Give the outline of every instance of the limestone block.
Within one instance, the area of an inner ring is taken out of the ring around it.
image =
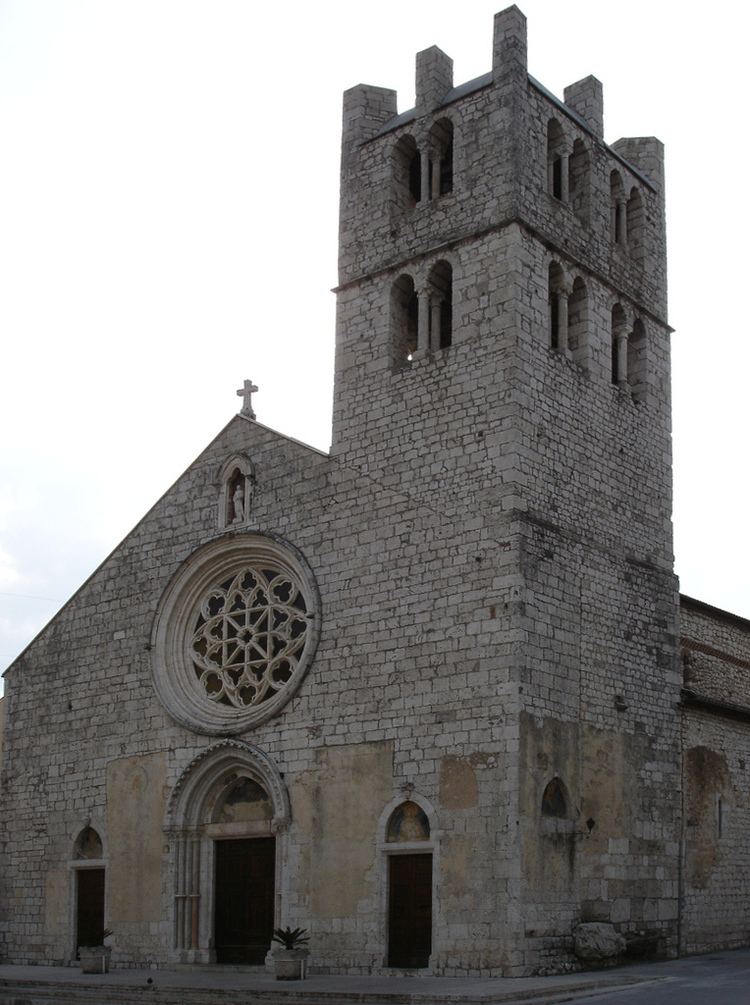
[[[580,923],[573,931],[575,955],[580,959],[589,961],[606,960],[616,957],[624,952],[626,945],[626,939],[617,932],[611,924],[599,922]]]

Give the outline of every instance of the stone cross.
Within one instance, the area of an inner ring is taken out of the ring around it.
[[[244,380],[243,388],[236,391],[236,395],[243,397],[243,405],[241,409],[240,414],[248,417],[252,419],[256,419],[256,415],[252,407],[252,394],[260,389],[250,380]]]

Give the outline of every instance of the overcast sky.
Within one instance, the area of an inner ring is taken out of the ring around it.
[[[359,81],[398,89],[400,111],[413,105],[415,52],[435,43],[453,57],[457,84],[491,69],[492,15],[502,4],[471,0],[459,5],[428,0],[264,4],[237,0],[0,0],[0,330],[3,348],[0,411],[0,669],[5,667],[238,409],[235,391],[247,376],[261,386],[255,402],[259,421],[326,450],[329,443],[332,379],[341,91]],[[675,565],[683,592],[750,618],[745,517],[750,484],[746,445],[750,359],[745,237],[748,230],[747,35],[741,5],[684,3],[527,0],[530,72],[558,96],[566,85],[592,72],[604,82],[606,138],[655,134],[666,143],[671,322],[674,335]]]

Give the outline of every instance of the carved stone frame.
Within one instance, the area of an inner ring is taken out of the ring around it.
[[[378,888],[379,915],[378,940],[382,948],[382,956],[374,963],[386,973],[392,972],[392,968],[388,967],[388,947],[389,943],[388,920],[389,892],[389,858],[394,855],[417,854],[432,854],[432,947],[428,965],[425,972],[434,973],[435,963],[441,948],[438,944],[438,937],[443,928],[438,879],[440,875],[440,841],[441,833],[435,809],[427,799],[416,793],[401,792],[388,803],[380,815],[377,830]],[[405,802],[412,802],[418,805],[426,815],[430,828],[430,837],[426,840],[399,842],[387,841],[388,824],[394,811]]]
[[[152,631],[152,673],[155,689],[165,708],[174,719],[192,731],[213,735],[232,735],[245,732],[275,715],[296,693],[313,659],[320,634],[320,598],[312,572],[301,554],[289,544],[268,535],[249,534],[220,537],[192,554],[174,576],[159,603]],[[214,583],[242,567],[243,563],[254,565],[266,563],[285,572],[299,584],[311,615],[307,628],[304,646],[289,680],[274,696],[258,705],[245,708],[235,708],[209,700],[195,674],[188,647],[198,604],[202,595]]]
[[[276,837],[275,869],[274,927],[278,927],[283,905],[288,901],[286,858],[286,833],[291,817],[288,793],[280,773],[269,757],[258,748],[240,741],[228,739],[212,745],[197,756],[180,775],[169,799],[164,829],[169,838],[170,853],[172,938],[171,961],[178,963],[212,963],[216,961],[213,942],[214,900],[215,838]],[[216,809],[236,780],[238,774],[256,781],[268,794],[273,814],[271,822],[250,822],[219,825],[212,823]]]
[[[220,485],[218,508],[218,526],[220,530],[236,528],[241,529],[246,527],[251,520],[251,503],[254,496],[256,484],[255,468],[250,457],[242,453],[236,453],[229,456],[220,469],[218,475],[218,481]],[[231,492],[231,481],[237,470],[244,479],[244,492],[245,514],[243,519],[236,522],[230,520]]]

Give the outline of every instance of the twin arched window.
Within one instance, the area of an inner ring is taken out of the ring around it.
[[[434,352],[451,346],[453,323],[453,272],[451,264],[443,259],[431,266],[425,285],[418,290],[411,275],[404,273],[392,284],[390,300],[391,362],[394,369],[403,368],[411,362],[417,352]]]
[[[645,213],[641,194],[637,187],[633,186],[628,194],[625,189],[620,171],[613,170],[610,175],[610,216],[611,240],[613,244],[627,250],[633,260],[642,262],[644,249],[645,221]]]
[[[576,276],[571,284],[558,262],[551,262],[548,272],[549,331],[549,342],[550,348],[571,358],[581,366],[585,367],[587,363],[588,343],[588,299],[586,286],[581,276]]]
[[[453,190],[453,125],[450,119],[442,118],[434,123],[421,149],[412,135],[401,136],[394,149],[393,158],[393,200],[397,209],[404,211],[414,208],[417,203],[436,199]]]
[[[628,390],[636,402],[644,399],[646,391],[647,359],[646,349],[647,345],[645,325],[640,318],[635,318],[631,323],[623,306],[618,303],[613,306],[611,314],[611,357],[612,361],[611,376],[612,384],[621,389]]]
[[[590,163],[589,154],[582,140],[576,139],[570,147],[558,119],[549,119],[547,127],[547,186],[549,194],[561,202],[569,204],[577,215],[582,219],[587,219],[589,211],[590,189]]]

